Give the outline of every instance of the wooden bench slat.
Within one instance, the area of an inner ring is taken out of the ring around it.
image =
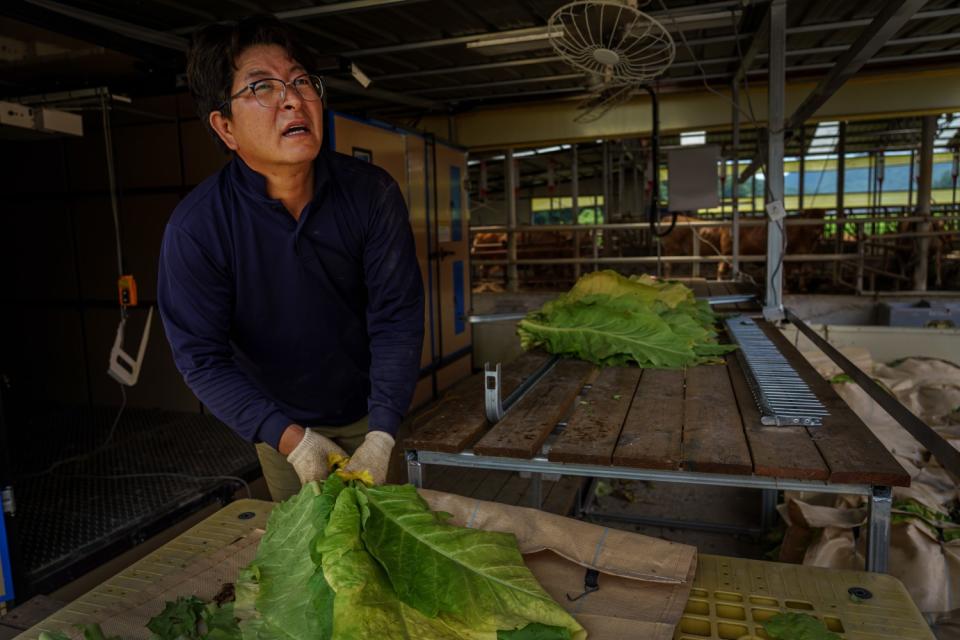
[[[597,371],[592,364],[577,360],[561,360],[528,393],[509,409],[504,418],[491,429],[474,446],[474,452],[483,455],[523,458],[530,458],[538,454],[543,443],[559,421],[564,417],[588,378]]]
[[[738,474],[751,474],[752,463],[739,411],[726,367],[718,365],[701,365],[686,369],[686,390],[684,402],[683,465],[686,470],[693,471]]]
[[[640,468],[663,469],[679,469],[682,450],[684,375],[682,370],[645,369],[643,373],[624,423],[612,460],[613,465]]]
[[[427,409],[427,420],[406,439],[404,446],[409,449],[418,449],[451,453],[458,453],[471,445],[488,429],[488,423],[485,417],[484,386],[484,374],[481,372],[461,381],[444,394],[433,407]],[[502,399],[506,398],[523,380],[534,372],[551,357],[540,350],[523,354],[511,362],[501,366]]]
[[[742,419],[753,462],[754,473],[758,475],[785,478],[816,480],[826,480],[831,473],[804,426],[763,426],[759,409],[745,377],[737,353],[727,355],[727,367]]]
[[[835,391],[832,387],[800,353],[780,331],[766,322],[758,322],[759,325],[821,401],[830,413],[821,427],[809,427],[807,430],[830,470],[830,481],[836,483],[867,484],[893,486],[910,486],[910,476],[880,441]]]
[[[611,464],[612,456],[632,400],[635,394],[642,370],[636,367],[608,367],[601,371],[582,401],[576,405],[565,429],[549,451],[548,458],[552,461],[607,465]]]

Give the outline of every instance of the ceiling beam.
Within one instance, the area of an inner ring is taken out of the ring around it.
[[[343,2],[339,2],[284,11],[273,13],[279,20],[296,20],[375,9],[385,7],[396,6],[418,2],[422,2],[425,0],[350,0]]]
[[[26,0],[31,4],[42,8],[122,35],[126,37],[181,52],[186,52],[188,48],[188,40],[183,37],[151,29],[91,12],[67,6],[52,0]],[[330,87],[343,92],[430,110],[442,110],[445,105],[436,101],[380,89],[365,89],[354,81],[327,77],[324,82]]]
[[[391,80],[457,73],[495,69],[520,66],[524,66],[562,62],[563,58],[559,56],[547,56],[538,58],[522,58],[514,60],[450,67],[437,68],[382,75],[371,79],[376,82],[381,82]]]
[[[761,50],[767,45],[769,38],[769,18],[770,6],[766,5],[759,10],[762,12],[758,27],[755,31],[753,39],[738,68],[734,75],[734,83],[738,85],[743,82],[746,76]]]
[[[787,130],[795,128],[814,115],[819,108],[853,75],[869,60],[926,4],[927,0],[888,0],[880,12],[849,49],[839,56],[832,68],[784,124]]]
[[[879,12],[851,46],[834,62],[828,72],[785,122],[784,129],[789,131],[801,125],[821,108],[850,77],[854,75],[926,4],[927,0],[888,0]],[[740,176],[739,181],[742,184],[752,176],[762,164],[762,154],[758,154]]]

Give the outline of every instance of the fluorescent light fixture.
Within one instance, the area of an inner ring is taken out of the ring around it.
[[[528,150],[524,151],[520,151],[513,154],[514,158],[527,157],[531,156],[536,155],[536,150]]]
[[[657,14],[652,15],[670,32],[674,32],[709,29],[714,28],[729,28],[732,21],[739,21],[741,13],[738,9],[734,11],[725,11],[701,13],[693,13],[685,15]],[[643,29],[645,25],[639,24],[633,27],[637,30]]]
[[[694,131],[690,132],[681,132],[680,142],[681,146],[700,145],[706,144],[706,131]]]
[[[549,47],[551,38],[563,36],[563,29],[555,29],[551,32],[547,26],[512,30],[489,34],[478,35],[475,39],[466,43],[466,48],[481,53],[507,53]],[[492,52],[491,49],[498,49]]]

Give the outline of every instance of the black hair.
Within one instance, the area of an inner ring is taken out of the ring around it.
[[[289,57],[309,69],[312,56],[298,39],[292,29],[270,14],[259,14],[245,18],[234,24],[211,24],[196,32],[193,36],[187,56],[187,81],[199,117],[222,150],[226,151],[227,147],[210,125],[208,116],[211,112],[219,110],[228,118],[231,114],[231,105],[229,98],[237,69],[236,62],[245,50],[255,45],[278,45],[286,51]]]

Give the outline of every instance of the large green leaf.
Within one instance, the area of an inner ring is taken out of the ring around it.
[[[393,590],[383,569],[366,550],[361,538],[361,518],[356,489],[347,487],[339,496],[328,524],[324,541],[320,544],[324,574],[336,594],[333,612],[333,636],[338,639],[435,640],[496,640],[496,633],[471,630],[441,617],[429,617],[400,600]]]
[[[321,536],[335,498],[330,492],[322,492],[317,483],[307,483],[299,494],[274,508],[254,562],[242,571],[236,585],[236,601],[234,609],[244,639],[280,638],[322,640],[331,638],[333,599],[332,592],[313,556],[316,539]]]
[[[480,632],[521,629],[532,623],[565,628],[576,640],[586,636],[581,626],[546,593],[524,563],[513,534],[467,529],[447,524],[443,518],[432,512],[413,486],[360,487],[358,494],[363,511],[363,539],[367,549],[385,569],[398,598],[429,617],[440,616],[455,628],[465,628]]]
[[[597,364],[613,364],[609,359],[622,355],[626,361],[636,361],[640,366],[676,368],[696,363],[697,357],[692,348],[692,340],[675,334],[668,323],[653,311],[638,309],[631,312],[609,305],[576,303],[555,308],[550,316],[530,316],[519,323],[522,346],[526,349],[541,345],[550,353],[572,356]]]
[[[541,347],[551,353],[574,357],[605,366],[616,366],[636,363],[643,367],[677,368],[715,361],[736,347],[717,344],[714,314],[707,303],[694,298],[691,290],[679,283],[661,282],[645,276],[626,278],[612,271],[602,271],[586,275],[577,282],[571,291],[545,304],[541,310],[530,314],[518,324],[518,331],[523,349]]]

